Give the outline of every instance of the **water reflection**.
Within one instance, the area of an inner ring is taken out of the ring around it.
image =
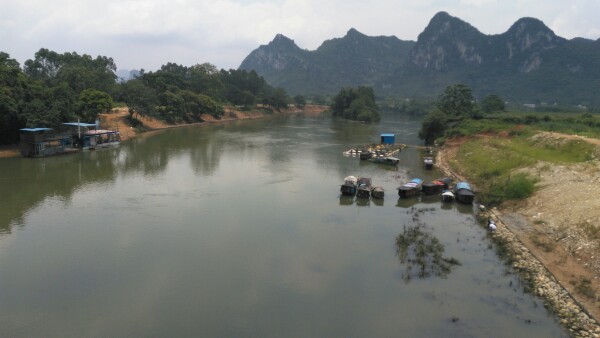
[[[397,200],[396,207],[405,208],[410,208],[414,206],[419,203],[420,203],[420,196],[410,196],[412,197],[405,198],[399,197]]]
[[[374,198],[376,199],[372,199],[373,204],[376,206],[380,207],[384,206],[384,199],[380,199]]]
[[[349,196],[340,194],[339,199],[339,204],[340,206],[344,206],[353,205],[355,197],[353,196]]]
[[[356,201],[356,205],[362,207],[370,206],[371,200],[370,198],[358,198],[357,196]]]

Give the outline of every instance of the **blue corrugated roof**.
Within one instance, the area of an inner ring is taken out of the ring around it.
[[[388,133],[383,133],[379,136],[384,137],[394,137],[395,135],[396,134]]]
[[[63,125],[73,126],[90,127],[96,127],[96,124],[88,123],[72,122],[68,122],[70,123],[63,123]]]
[[[54,130],[51,128],[23,128],[19,130],[23,131],[30,132],[47,131]]]

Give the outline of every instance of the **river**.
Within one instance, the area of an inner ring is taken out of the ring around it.
[[[567,335],[540,300],[526,292],[518,277],[499,258],[486,230],[475,221],[472,207],[458,204],[442,205],[438,196],[399,199],[396,187],[413,176],[431,181],[442,173],[422,169],[422,151],[411,147],[401,151],[399,168],[367,163],[341,154],[351,146],[378,142],[380,132],[396,133],[396,143],[418,144],[419,121],[388,116],[379,124],[370,125],[327,118],[295,115],[159,131],[123,142],[121,147],[39,159],[19,158],[0,159],[0,336],[185,336],[234,337],[562,337]],[[417,225],[444,246],[443,256],[460,262],[446,274],[418,277],[397,255],[396,236]],[[340,197],[339,186],[347,175],[367,176],[387,191],[384,201],[362,201]]]

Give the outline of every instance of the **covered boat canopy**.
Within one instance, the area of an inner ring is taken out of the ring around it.
[[[358,180],[357,177],[353,176],[348,176],[344,178],[344,182],[347,183],[354,184],[356,185]]]
[[[455,190],[467,189],[466,190],[472,191],[471,186],[466,182],[460,182],[456,184]]]
[[[417,188],[421,186],[424,180],[416,178],[404,184],[400,187],[397,189],[408,188]]]
[[[370,187],[371,185],[371,179],[369,178],[360,178],[359,180],[358,178],[358,183],[359,187],[361,185],[365,185]]]

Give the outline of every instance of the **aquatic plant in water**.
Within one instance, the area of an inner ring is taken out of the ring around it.
[[[454,258],[443,257],[444,247],[437,238],[427,231],[420,225],[405,227],[403,232],[396,237],[396,246],[398,258],[402,264],[406,264],[406,270],[404,276],[405,281],[408,281],[414,277],[423,278],[434,276],[446,277],[451,270],[452,266],[460,265],[460,262]]]

